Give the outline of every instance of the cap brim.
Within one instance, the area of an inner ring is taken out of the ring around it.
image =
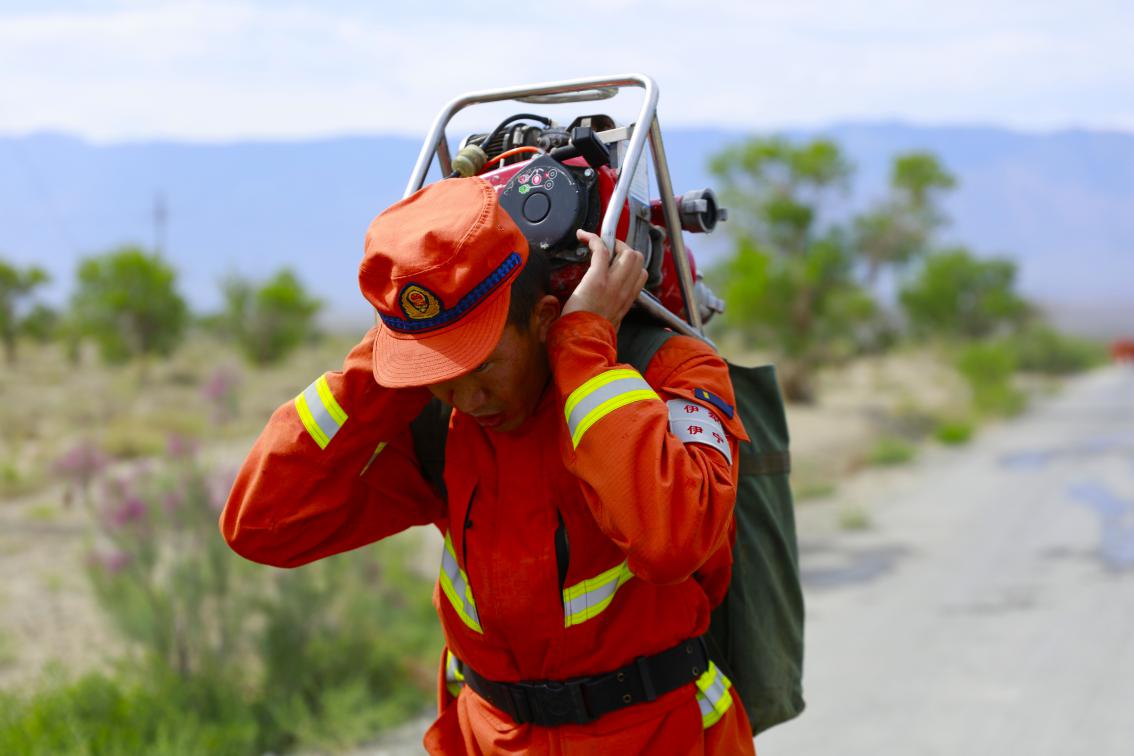
[[[474,313],[462,318],[458,324],[436,333],[412,336],[395,332],[380,321],[373,352],[373,373],[376,381],[381,385],[392,388],[430,385],[454,378],[469,372],[482,364],[495,348],[506,324],[510,300],[510,287],[505,284],[497,294],[477,307]]]

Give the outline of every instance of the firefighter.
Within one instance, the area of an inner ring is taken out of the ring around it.
[[[233,550],[257,562],[289,568],[380,540],[414,525],[434,525],[444,537],[434,601],[446,638],[439,673],[440,714],[423,741],[430,754],[589,753],[712,754],[754,753],[750,727],[736,691],[705,649],[711,609],[725,596],[730,573],[738,439],[744,439],[724,362],[704,343],[677,335],[664,343],[642,374],[616,359],[616,331],[645,280],[641,254],[619,243],[613,255],[596,235],[578,232],[593,254],[588,272],[564,304],[550,294],[547,256],[533,252],[490,185],[478,177],[434,183],[377,216],[368,230],[358,282],[381,319],[346,358],[342,371],[324,374],[275,412],[244,463],[221,516],[220,529]],[[443,495],[423,474],[410,425],[433,396],[453,407],[445,450]]]

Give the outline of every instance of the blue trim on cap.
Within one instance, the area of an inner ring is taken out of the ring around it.
[[[521,265],[522,259],[518,253],[514,252],[507,256],[499,266],[451,308],[443,310],[431,318],[419,320],[408,320],[378,313],[384,324],[390,329],[405,333],[422,333],[449,325],[465,316],[500,285],[512,271]]]

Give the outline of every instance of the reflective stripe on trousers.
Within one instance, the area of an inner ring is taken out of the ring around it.
[[[614,410],[640,400],[660,398],[636,370],[619,368],[606,371],[592,378],[573,391],[567,399],[564,411],[572,441],[573,447],[577,448],[585,432],[599,420]]]
[[[457,561],[450,536],[447,532],[445,538],[439,580],[442,590],[448,598],[453,608],[468,627],[479,633],[483,633],[467,576]]]
[[[598,615],[610,605],[618,589],[634,576],[629,569],[627,562],[622,563],[592,578],[587,579],[563,590],[564,626],[569,627],[580,624]]]
[[[702,726],[706,729],[717,723],[733,704],[733,698],[729,691],[732,686],[731,682],[710,660],[708,670],[700,676],[696,682],[697,690],[696,698],[702,715]]]
[[[346,421],[348,416],[334,398],[324,373],[294,399],[294,405],[302,423],[319,448],[324,450]]]

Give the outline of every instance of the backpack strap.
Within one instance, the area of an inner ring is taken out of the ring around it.
[[[452,408],[434,397],[410,424],[410,428],[413,441],[414,451],[425,479],[441,496],[443,500],[448,500],[444,479],[445,447]]]
[[[619,362],[631,365],[640,373],[645,373],[650,362],[655,354],[668,339],[675,335],[673,331],[667,329],[652,321],[628,318],[621,323],[617,336],[617,358]]]

